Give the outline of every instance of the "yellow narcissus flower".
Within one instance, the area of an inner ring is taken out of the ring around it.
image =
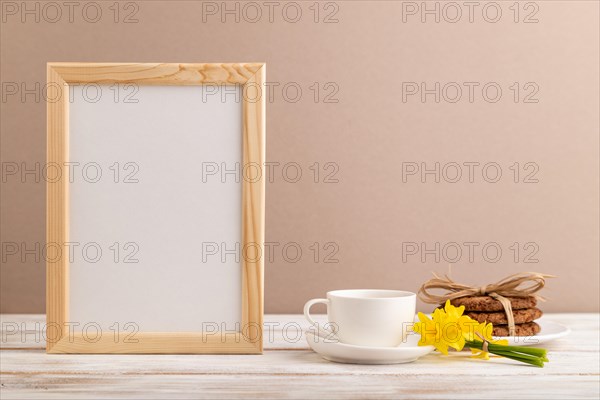
[[[448,354],[448,349],[452,348],[458,351],[462,350],[465,346],[469,347],[476,358],[488,359],[490,353],[499,356],[536,366],[541,367],[548,361],[546,350],[521,346],[508,346],[508,340],[492,340],[493,325],[489,323],[480,323],[463,314],[465,306],[455,307],[450,302],[446,301],[444,308],[434,310],[431,319],[420,311],[418,314],[419,322],[414,323],[413,330],[421,335],[419,346],[433,345],[437,350],[446,355]]]
[[[427,345],[434,345],[439,352],[447,355],[449,346],[458,351],[463,349],[466,337],[464,331],[466,326],[477,324],[471,318],[462,315],[464,311],[464,306],[456,307],[451,304],[448,300],[443,309],[436,309],[432,315],[432,320],[422,313],[418,313],[419,322],[415,323],[414,327],[414,331],[422,335],[418,345],[424,346]]]
[[[437,323],[430,319],[423,313],[419,312],[418,314],[419,322],[416,322],[413,327],[413,330],[421,335],[421,337],[418,343],[419,346],[424,346],[433,345],[440,351],[445,354],[447,354],[447,345],[440,343],[440,332],[437,328]],[[434,313],[439,310],[435,310]]]

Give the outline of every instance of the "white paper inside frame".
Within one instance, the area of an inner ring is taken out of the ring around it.
[[[242,104],[239,97],[241,89],[229,86],[214,93],[216,87],[190,86],[91,86],[75,85],[70,92],[69,160],[73,163],[70,190],[69,238],[73,251],[70,263],[69,322],[81,324],[75,330],[79,330],[87,323],[98,323],[104,332],[115,330],[117,322],[120,330],[147,332],[202,331],[204,323],[225,324],[226,330],[234,330],[241,319],[241,264],[234,254],[226,253],[241,242],[241,181],[232,173],[222,178],[220,173],[203,177],[203,169],[209,173],[210,165],[233,170],[242,161]]]

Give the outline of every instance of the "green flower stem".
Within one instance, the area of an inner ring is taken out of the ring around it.
[[[492,343],[488,343],[488,352],[493,354],[540,367],[544,367],[544,362],[548,362],[547,355],[547,351],[544,349],[522,346],[505,346]],[[482,350],[483,346],[483,341],[467,341],[465,345],[471,348]]]
[[[519,353],[501,352],[494,352],[493,354],[518,361],[541,367],[544,365],[544,360],[540,358],[533,356],[527,356]]]

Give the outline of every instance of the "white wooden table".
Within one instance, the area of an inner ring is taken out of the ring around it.
[[[293,398],[310,399],[421,398],[488,399],[509,398],[513,399],[588,398],[598,399],[600,395],[599,314],[550,314],[543,317],[572,327],[572,335],[547,344],[550,362],[542,369],[500,359],[485,361],[462,357],[443,357],[434,353],[410,364],[382,366],[368,366],[331,363],[322,359],[308,348],[301,330],[309,327],[301,315],[266,315],[265,320],[265,351],[263,355],[46,355],[44,349],[45,342],[39,337],[39,329],[44,323],[44,315],[2,315],[2,345],[0,353],[0,399],[27,398],[79,399],[86,398],[237,398],[250,399]],[[12,333],[16,325],[24,331]]]

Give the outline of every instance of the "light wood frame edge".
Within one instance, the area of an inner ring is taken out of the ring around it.
[[[243,116],[243,164],[256,163],[261,166],[265,166],[266,104],[264,90],[266,63],[178,64],[140,63],[47,63],[47,82],[49,88],[57,88],[62,92],[47,102],[47,162],[64,166],[68,159],[69,128],[68,85],[75,83],[134,83],[146,85],[167,85],[238,84],[243,86],[242,110]],[[136,336],[138,343],[115,343],[106,336],[95,342],[86,341],[78,334],[64,335],[68,318],[68,264],[62,256],[55,260],[47,260],[46,289],[47,330],[54,325],[60,327],[59,336],[47,341],[46,348],[47,353],[124,353],[213,354],[217,353],[246,354],[261,354],[263,349],[264,257],[254,260],[242,259],[242,327],[257,326],[260,333],[255,340],[248,340],[242,335],[227,335],[224,340],[204,336],[200,333],[141,333]],[[257,243],[264,249],[265,182],[263,173],[261,179],[256,181],[242,180],[242,248],[247,243]],[[67,243],[69,214],[68,177],[62,179],[47,183],[47,212],[46,225],[47,243]],[[251,97],[244,92],[259,89],[258,96]]]

